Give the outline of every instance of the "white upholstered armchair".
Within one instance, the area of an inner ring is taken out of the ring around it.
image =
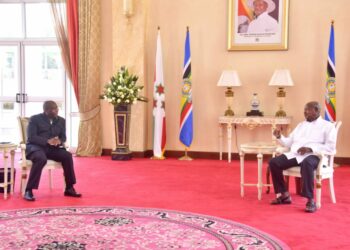
[[[21,169],[21,175],[20,190],[23,196],[27,184],[27,180],[29,176],[30,170],[32,166],[32,161],[26,159],[25,148],[26,150],[27,134],[27,129],[29,121],[29,118],[25,117],[18,117],[18,121],[20,133],[20,135],[21,143],[20,141],[21,157],[20,163]],[[57,162],[52,160],[48,160],[44,168],[44,170],[48,170],[49,172],[49,184],[51,190],[52,188],[52,170],[57,169],[62,169],[62,166],[60,162]]]
[[[329,187],[331,199],[333,203],[336,203],[333,175],[334,169],[334,158],[335,154],[324,152],[314,152],[320,159],[317,169],[315,170],[316,192],[316,202],[317,208],[321,208],[321,199],[322,179],[329,179]],[[301,177],[300,170],[300,166],[296,166],[283,171],[283,173],[287,178],[290,176]],[[334,123],[336,130],[337,135],[342,122],[338,121],[338,122]],[[284,152],[288,151],[288,148],[277,148],[277,154],[280,154]]]

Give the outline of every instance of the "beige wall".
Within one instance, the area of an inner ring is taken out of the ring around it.
[[[225,111],[224,89],[215,86],[223,69],[236,69],[239,73],[243,86],[235,88],[234,107],[235,114],[242,115],[250,109],[249,102],[253,93],[257,92],[261,103],[261,109],[265,115],[273,115],[276,110],[276,89],[267,85],[275,68],[290,68],[295,86],[288,88],[285,109],[288,115],[293,116],[293,126],[303,118],[303,107],[306,102],[312,100],[323,102],[325,87],[327,54],[329,40],[330,20],[335,19],[335,34],[337,85],[337,119],[343,121],[338,143],[338,157],[350,157],[350,133],[348,129],[350,120],[346,114],[346,87],[350,78],[350,34],[347,26],[350,22],[348,11],[350,4],[349,0],[291,0],[289,18],[289,49],[285,51],[240,51],[230,52],[226,50],[227,32],[227,0],[152,0],[142,2],[141,6],[147,11],[145,15],[131,17],[130,21],[145,18],[145,34],[140,34],[140,38],[145,38],[144,60],[145,82],[148,97],[152,100],[152,94],[157,26],[161,27],[166,100],[167,150],[184,150],[178,139],[179,129],[180,99],[186,25],[190,27],[194,110],[194,139],[190,151],[218,152],[218,117]],[[254,130],[238,127],[234,142],[234,151],[237,152],[236,144],[254,140],[270,140],[270,129],[262,127]],[[110,138],[112,133],[111,107],[103,103],[103,148],[114,148],[113,143]],[[147,142],[146,149],[152,149],[152,101],[147,106],[147,133],[142,136]],[[103,57],[108,61],[112,41],[106,33],[103,37]],[[104,31],[112,28],[108,14],[103,14]],[[102,82],[109,78],[112,70],[107,66],[102,75]],[[114,1],[112,11],[123,14]],[[134,0],[136,9],[140,0]],[[101,5],[111,5],[107,0]],[[138,123],[134,116],[133,122]],[[104,6],[105,11],[111,11]]]

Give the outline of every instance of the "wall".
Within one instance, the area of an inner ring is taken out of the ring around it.
[[[346,93],[345,88],[350,79],[349,62],[350,35],[346,26],[350,20],[348,13],[349,1],[345,0],[312,0],[306,1],[298,0],[290,1],[289,24],[289,49],[285,51],[227,51],[227,11],[228,0],[153,0],[148,2],[147,6],[140,4],[147,9],[145,25],[145,40],[144,58],[145,62],[145,82],[148,97],[152,99],[157,27],[161,26],[166,100],[167,150],[184,150],[178,139],[179,129],[180,100],[184,49],[184,45],[186,26],[190,28],[191,41],[194,118],[194,139],[190,150],[206,152],[218,152],[218,116],[222,115],[226,106],[224,98],[224,89],[216,86],[218,80],[223,69],[237,69],[243,85],[234,89],[234,110],[237,115],[242,115],[251,108],[249,104],[253,92],[257,92],[261,103],[261,109],[265,115],[273,115],[277,109],[276,100],[276,88],[267,86],[274,70],[278,68],[290,68],[295,86],[288,88],[285,109],[288,115],[293,116],[293,128],[303,117],[303,107],[306,102],[313,100],[323,102],[325,90],[326,70],[330,25],[331,18],[335,20],[336,73],[337,83],[337,119],[343,121],[343,126],[340,131],[338,146],[338,157],[350,157],[350,134],[348,130],[350,119],[346,114]],[[253,140],[270,140],[270,129],[262,127],[254,130],[238,127],[236,133],[234,145]],[[152,101],[147,106],[147,133],[143,135],[147,142],[146,149],[152,149]],[[104,137],[104,148],[113,148],[111,144],[107,142],[111,132],[103,131]],[[104,120],[108,122],[110,118],[104,116]],[[237,152],[236,145],[233,151]]]

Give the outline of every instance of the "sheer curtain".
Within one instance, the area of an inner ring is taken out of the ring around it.
[[[49,0],[54,18],[55,28],[56,35],[61,52],[62,59],[69,79],[71,80],[77,101],[79,105],[79,100],[78,73],[78,42],[79,35],[78,12],[78,4],[77,0]]]
[[[51,4],[53,14],[55,22],[55,29],[59,45],[61,48],[63,61],[68,75],[72,82],[79,107],[80,117],[78,144],[76,155],[81,156],[96,156],[101,155],[102,151],[101,129],[100,118],[100,100],[99,100],[100,86],[100,0],[48,0]]]

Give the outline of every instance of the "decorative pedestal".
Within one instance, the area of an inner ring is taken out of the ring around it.
[[[114,106],[114,114],[115,128],[116,144],[116,148],[112,153],[112,160],[130,160],[132,157],[132,153],[129,149],[129,137],[130,123],[131,105],[123,104],[119,104],[121,105]]]

